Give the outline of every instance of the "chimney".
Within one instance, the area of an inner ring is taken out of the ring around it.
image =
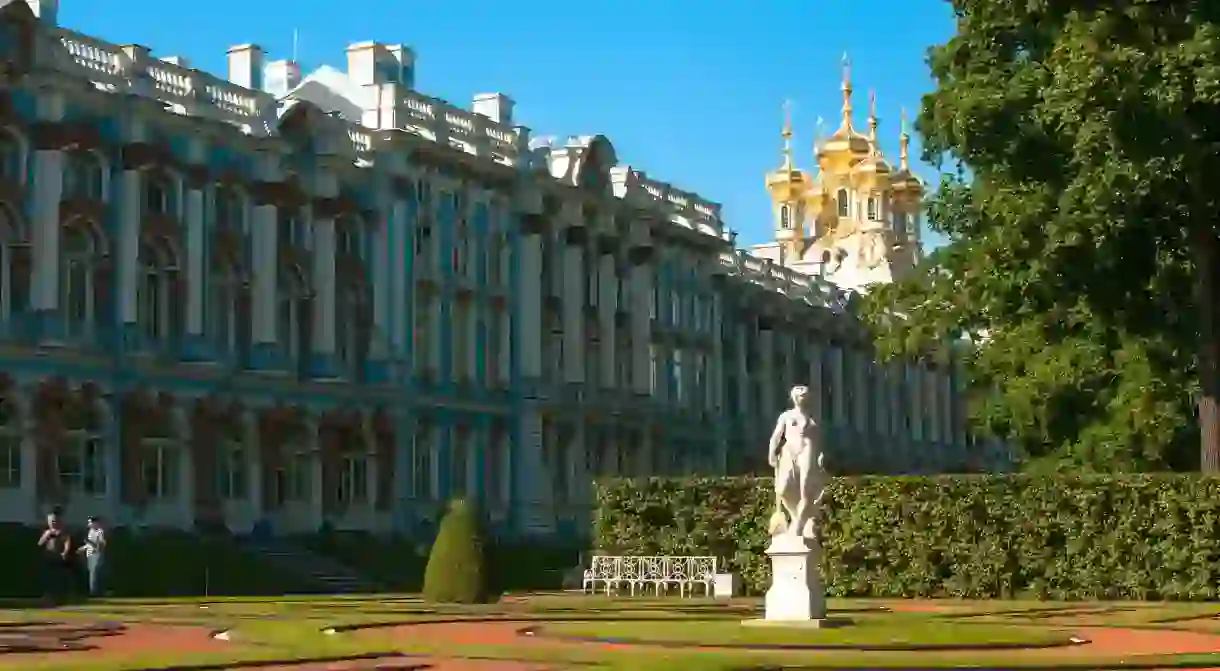
[[[301,80],[301,71],[298,63],[292,60],[279,60],[269,63],[266,67],[264,81],[266,91],[276,96],[283,96],[298,86]]]
[[[251,44],[232,46],[228,51],[229,81],[239,86],[262,91],[265,54],[261,47]]]
[[[472,105],[472,112],[484,116],[498,123],[506,125],[512,125],[512,116],[514,101],[506,95],[499,93],[484,93],[475,95]]]
[[[50,25],[58,25],[59,0],[25,0],[36,17],[41,21]]]

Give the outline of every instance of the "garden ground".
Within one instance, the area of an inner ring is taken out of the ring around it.
[[[133,671],[137,669],[431,669],[435,671],[521,671],[574,668],[715,670],[776,668],[921,667],[1050,668],[1220,668],[1220,604],[1100,602],[831,601],[832,616],[852,622],[843,628],[803,632],[739,627],[739,621],[758,616],[758,601],[668,600],[545,595],[507,597],[492,607],[432,606],[410,596],[390,595],[375,597],[244,598],[172,600],[116,600],[55,609],[9,608],[0,610],[0,668]],[[813,645],[840,649],[790,649]]]

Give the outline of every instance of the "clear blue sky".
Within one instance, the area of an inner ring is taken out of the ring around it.
[[[771,227],[762,174],[778,164],[783,100],[793,100],[799,162],[809,168],[816,117],[821,116],[832,131],[840,117],[840,60],[845,51],[852,57],[857,121],[863,127],[870,87],[876,90],[883,141],[888,155],[896,158],[900,108],[917,109],[921,95],[933,87],[924,61],[928,46],[946,41],[953,32],[952,12],[945,0],[782,0],[699,2],[692,0],[545,0],[437,2],[410,0],[210,0],[204,3],[184,2],[61,0],[60,24],[116,43],[141,43],[160,56],[181,55],[202,69],[223,75],[229,45],[253,42],[267,50],[271,59],[291,57],[294,27],[299,33],[298,59],[306,73],[323,63],[345,68],[345,48],[350,43],[369,40],[407,44],[417,52],[417,89],[467,107],[474,93],[499,91],[517,100],[516,119],[540,135],[604,134],[611,139],[622,162],[723,204],[726,221],[746,244],[769,239]],[[917,166],[927,181],[936,182],[932,168]],[[916,137],[911,155],[919,156]]]

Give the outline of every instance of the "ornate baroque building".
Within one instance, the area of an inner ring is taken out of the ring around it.
[[[833,458],[846,470],[930,470],[959,466],[967,456],[955,378],[922,365],[878,367],[842,306],[849,297],[826,280],[735,249],[717,205],[620,162],[608,138],[531,139],[504,94],[479,95],[468,111],[413,90],[414,56],[406,47],[363,42],[348,48],[346,71],[325,67],[304,78],[292,61],[267,62],[256,45],[231,48],[227,80],[136,45],[117,46],[57,25],[53,0],[0,0],[0,511],[4,520],[31,521],[50,504],[65,505],[69,517],[102,514],[120,523],[190,527],[203,521],[245,531],[263,522],[277,532],[314,530],[326,520],[338,528],[410,531],[432,524],[443,500],[460,494],[480,500],[498,529],[507,533],[563,532],[583,527],[591,476],[726,472],[756,459],[789,385],[809,381],[819,394]],[[852,149],[861,144],[853,135],[837,141]]]

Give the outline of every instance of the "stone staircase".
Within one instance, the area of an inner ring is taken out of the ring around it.
[[[265,561],[268,565],[309,579],[317,585],[320,592],[339,594],[374,593],[385,591],[383,587],[364,577],[354,570],[335,560],[286,541],[275,539],[249,539],[241,543],[244,549]]]

